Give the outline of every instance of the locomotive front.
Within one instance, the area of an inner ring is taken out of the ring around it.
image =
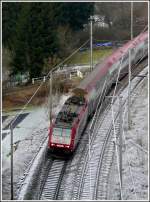
[[[55,153],[68,154],[72,153],[75,148],[76,144],[77,144],[79,132],[78,128],[80,124],[79,118],[81,117],[81,113],[82,111],[85,112],[84,108],[85,110],[86,103],[84,98],[78,97],[72,96],[74,97],[71,97],[66,101],[61,110],[58,114],[56,119],[50,128],[49,137],[49,141],[48,146],[51,152]]]
[[[54,152],[58,152],[59,154],[59,150],[61,152],[68,153],[72,152],[73,148],[73,140],[72,142],[73,130],[70,128],[64,128],[56,126],[52,126],[50,129],[49,138],[49,146],[50,150]]]

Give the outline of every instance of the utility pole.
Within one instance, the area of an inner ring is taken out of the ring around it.
[[[131,113],[130,109],[131,105],[131,49],[129,49],[129,60],[128,75],[128,130],[132,129],[131,128]]]
[[[123,127],[123,109],[122,96],[106,96],[106,97],[111,98],[117,97],[117,98],[119,97],[119,113],[120,111],[119,116],[120,121],[119,126],[119,144],[117,144],[116,134],[115,129],[115,122],[114,118],[113,118],[114,132],[115,140],[116,154],[118,158],[117,160],[119,165],[118,164],[118,169],[120,180],[120,200],[122,200],[122,143]],[[113,103],[111,99],[111,108],[113,105]],[[118,148],[119,146],[119,150],[118,152]],[[113,115],[111,116],[113,117]]]
[[[131,2],[131,41],[133,38],[133,2]]]
[[[52,124],[52,73],[51,71],[50,78],[50,127]]]
[[[14,197],[13,196],[13,125],[11,122],[10,127],[10,139],[11,153],[11,199],[12,201]]]
[[[93,18],[94,17],[90,16],[90,71],[94,70],[93,69]]]
[[[120,176],[121,190],[122,188],[122,141],[123,127],[123,118],[122,103],[122,96],[119,96],[119,106],[120,110],[119,108],[120,114],[119,113],[120,118],[119,116],[120,120],[119,135],[119,160],[120,164],[119,162],[120,167],[119,165],[120,169]]]
[[[91,73],[93,69],[93,18],[94,17],[90,16],[90,69]],[[90,126],[89,135],[89,162],[90,164],[90,160],[91,152],[90,148],[91,144],[90,146],[91,142],[90,140],[91,132],[91,128]],[[90,197],[91,195],[91,169],[89,164],[90,175]]]

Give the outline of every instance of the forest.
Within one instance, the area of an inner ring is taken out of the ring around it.
[[[97,16],[99,24],[95,22],[93,29],[93,35],[98,40],[130,40],[130,21],[131,7],[130,3],[125,2],[111,3],[78,2],[79,3],[67,2],[25,2],[2,2],[2,44],[4,49],[9,51],[10,59],[9,63],[10,69],[10,75],[14,75],[18,73],[22,73],[29,72],[30,79],[45,74],[56,65],[71,53],[89,38],[89,16]],[[133,25],[134,35],[135,36],[143,29],[147,23],[147,3],[139,2],[135,2],[133,6],[134,21]],[[100,26],[102,22],[106,26]]]

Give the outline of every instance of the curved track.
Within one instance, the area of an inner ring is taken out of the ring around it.
[[[94,134],[91,134],[90,143],[91,144],[89,153],[89,147],[86,146],[85,153],[81,155],[80,160],[77,165],[76,174],[73,183],[72,193],[69,199],[76,200],[94,199],[95,200],[100,199],[98,200],[107,199],[107,186],[109,174],[110,169],[113,161],[114,149],[114,140],[113,133],[114,135],[114,130],[111,117],[112,113],[110,109],[110,104],[106,110],[102,113],[98,122],[95,128]],[[115,131],[118,136],[119,129],[119,104],[117,100],[115,104],[114,102],[113,108],[114,116],[116,120],[115,125]],[[123,98],[124,106],[127,99],[127,89],[126,89],[120,94]],[[132,87],[132,91],[135,89],[142,79],[142,78],[136,81]],[[90,160],[88,159],[90,154]]]
[[[114,151],[114,130],[111,117],[112,115],[111,104],[102,103],[105,105],[99,109],[94,122],[94,127],[91,132],[90,121],[87,127],[73,156],[70,160],[66,161],[62,160],[54,159],[46,156],[41,173],[39,175],[40,177],[36,179],[38,184],[40,182],[40,190],[38,194],[40,200],[73,200],[92,199],[97,200],[107,199],[107,187],[110,169],[113,161]],[[119,115],[119,107],[118,100],[116,100],[113,105],[114,117],[115,121],[115,128],[116,134],[118,134],[119,124],[118,113]],[[127,99],[127,88],[122,92],[120,88],[119,93],[123,96],[123,100],[124,104]],[[140,78],[133,86],[133,91],[140,81]],[[104,110],[105,106],[107,108]]]

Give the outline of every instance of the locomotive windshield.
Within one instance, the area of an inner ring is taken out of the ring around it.
[[[52,142],[62,144],[70,144],[71,136],[71,130],[67,128],[55,128],[53,129]]]
[[[54,136],[58,136],[63,137],[61,136],[70,137],[71,133],[71,130],[70,129],[62,128],[54,128],[53,130],[53,134]]]

